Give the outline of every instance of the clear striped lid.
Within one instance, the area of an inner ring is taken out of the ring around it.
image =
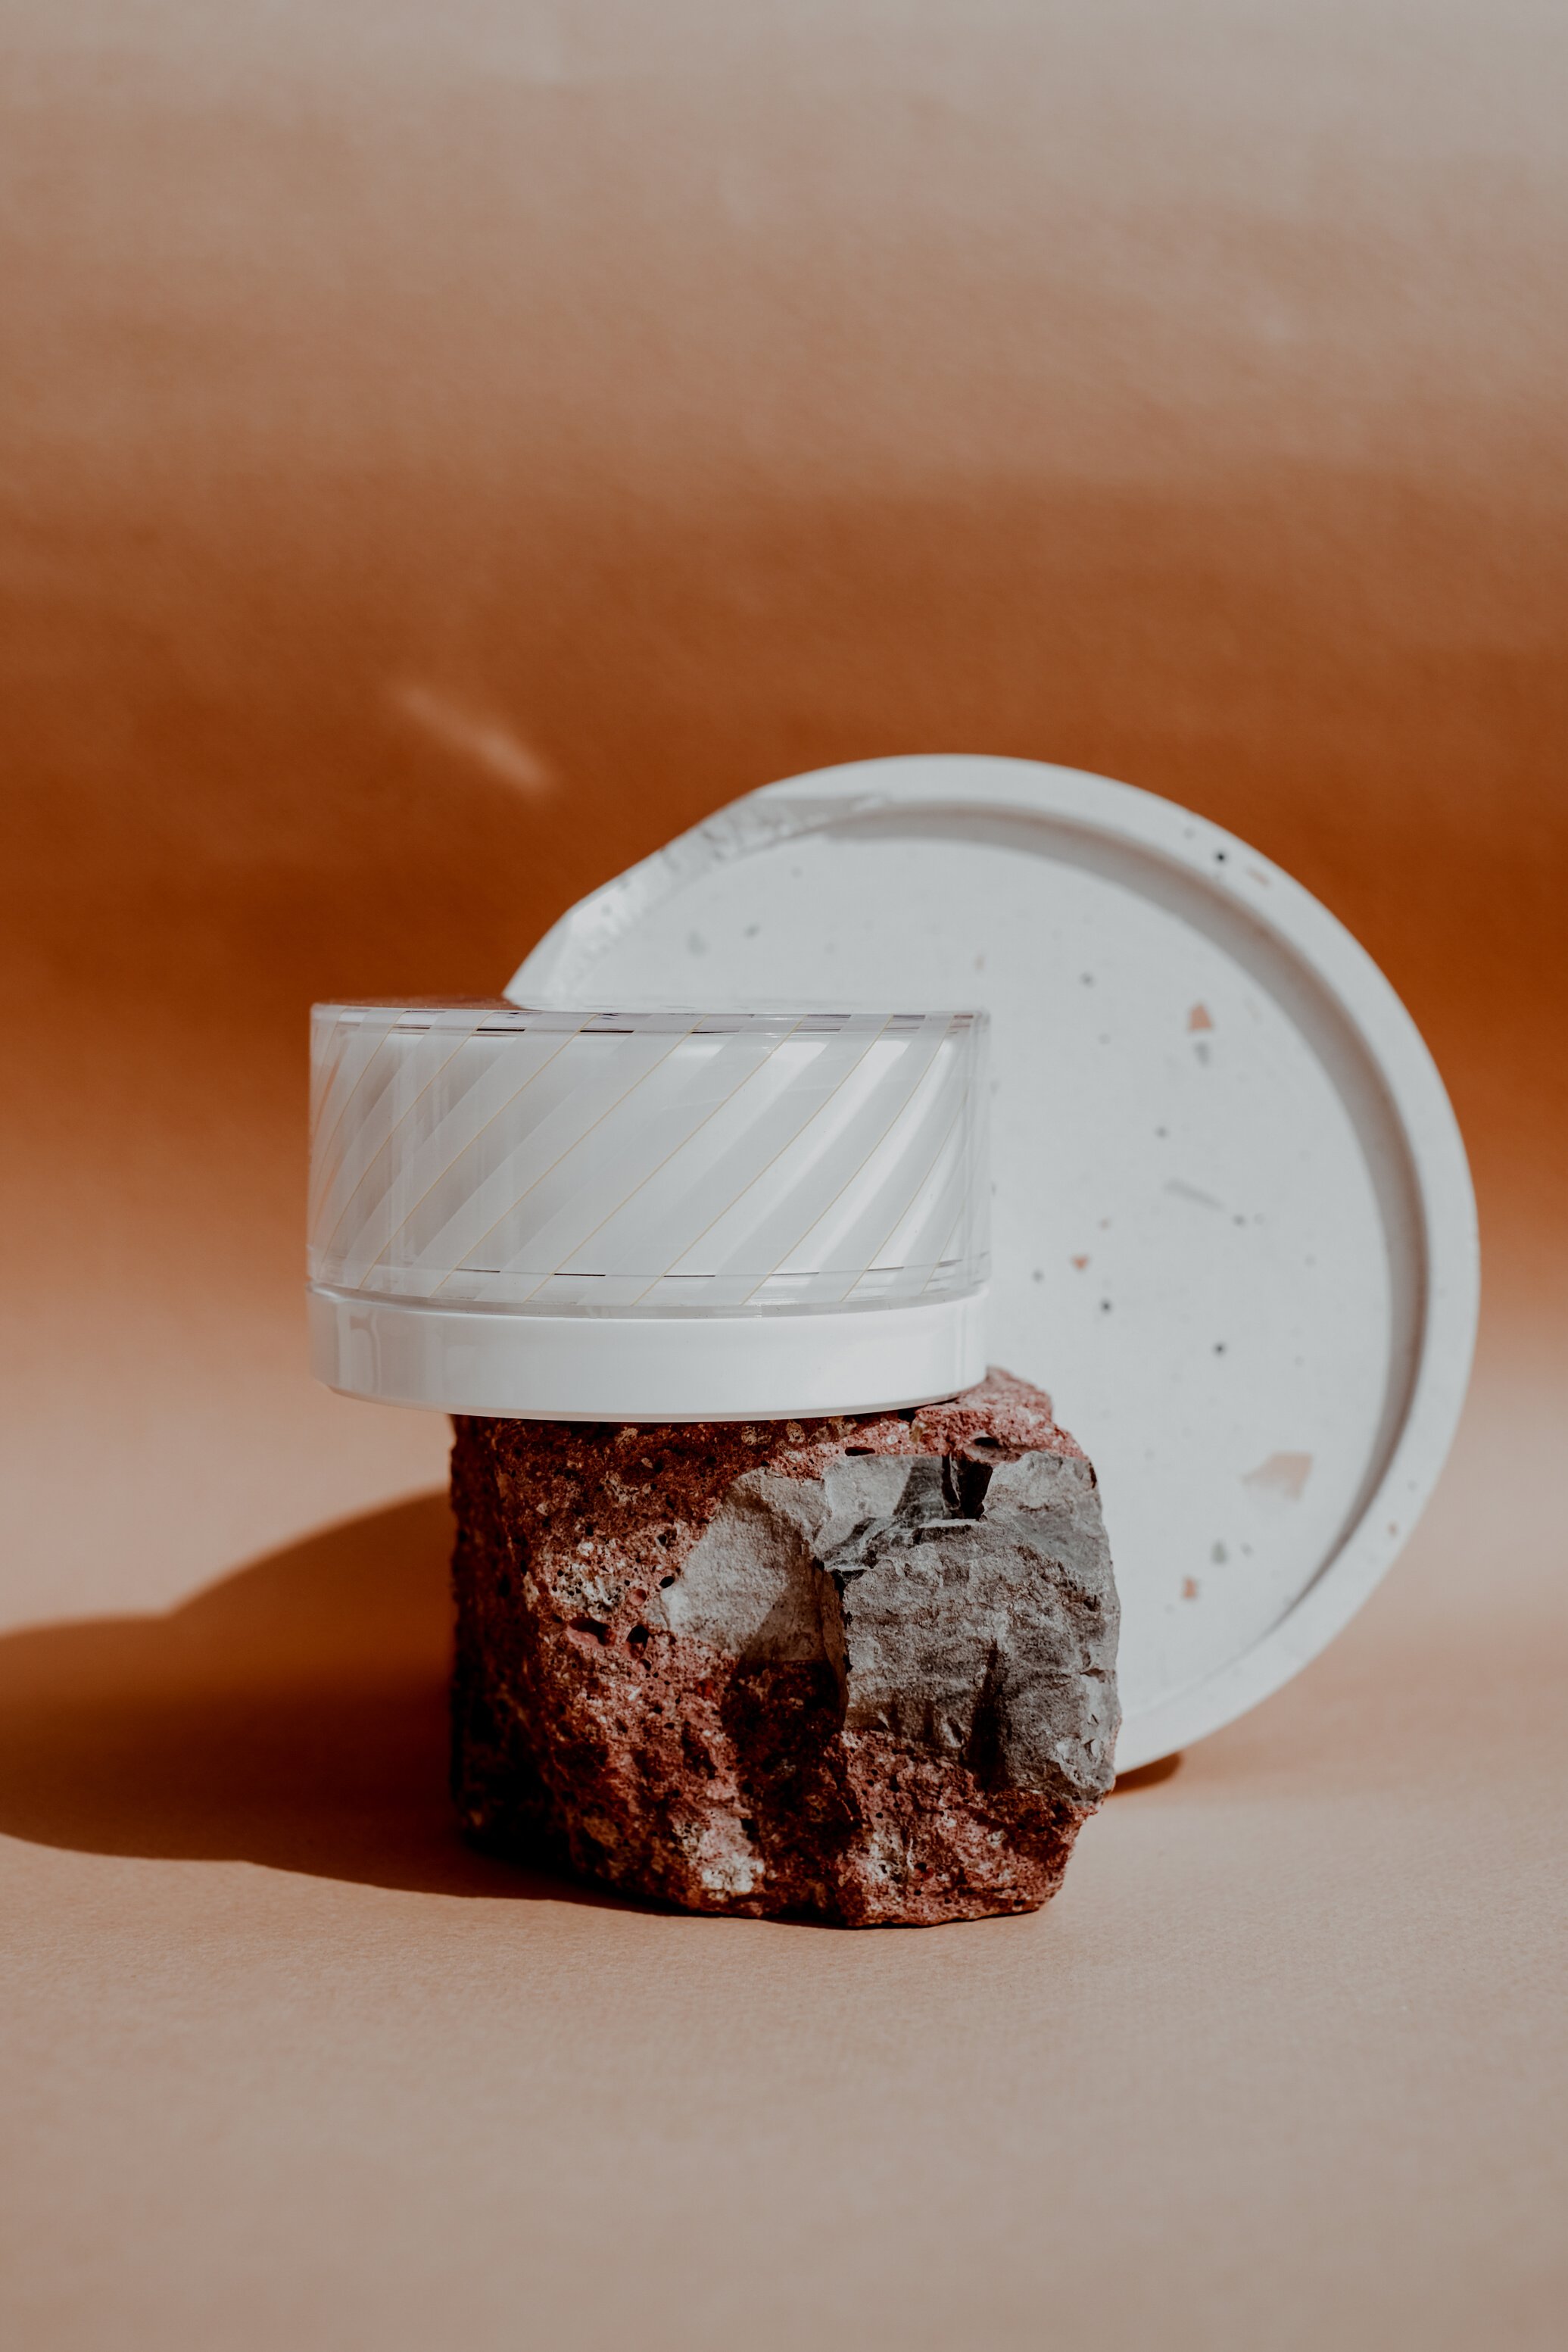
[[[982,1012],[580,1012],[485,1003],[328,1003],[313,1009],[309,1277],[317,1286],[372,1297],[558,1314],[731,1315],[914,1305],[977,1292],[988,1276],[987,1017]]]

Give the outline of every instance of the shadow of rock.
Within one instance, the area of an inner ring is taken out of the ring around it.
[[[379,1511],[310,1537],[226,1578],[166,1615],[95,1620],[27,1629],[0,1639],[0,1833],[97,1854],[248,1862],[324,1877],[417,1892],[623,1905],[614,1895],[487,1859],[463,1844],[446,1791],[450,1525],[444,1497],[436,1494]]]
[[[1111,1792],[1112,1796],[1126,1794],[1160,1784],[1176,1773],[1183,1762],[1183,1751],[1178,1751],[1117,1775]]]

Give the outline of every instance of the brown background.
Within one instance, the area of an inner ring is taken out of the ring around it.
[[[1561,2002],[1550,1932],[1563,1756],[1563,978],[1568,145],[1563,16],[1529,0],[5,0],[3,550],[9,1525],[0,1645],[5,2302],[27,2347],[796,2346],[1539,2346],[1562,2322]],[[1408,1000],[1444,1069],[1474,1157],[1490,1286],[1476,1391],[1449,1478],[1406,1559],[1349,1635],[1281,1698],[1106,1810],[1050,1914],[982,1927],[874,1937],[655,1917],[478,1864],[453,1843],[441,1793],[443,1426],[329,1398],[305,1376],[298,1290],[305,1005],[332,992],[492,990],[571,899],[746,787],[830,760],[947,748],[1051,758],[1124,776],[1226,822],[1291,868],[1363,937]]]

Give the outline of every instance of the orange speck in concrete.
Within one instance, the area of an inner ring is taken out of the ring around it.
[[[1310,1453],[1282,1452],[1276,1454],[1244,1477],[1242,1483],[1253,1487],[1275,1490],[1293,1500],[1301,1496],[1312,1467],[1312,1456]]]

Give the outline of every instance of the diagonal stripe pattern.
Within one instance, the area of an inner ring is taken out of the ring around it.
[[[309,1275],[318,1286],[403,1301],[568,1313],[742,1313],[908,1304],[973,1292],[987,1280],[986,1017],[982,1013],[581,1013],[486,1003],[333,1004],[313,1010]]]

